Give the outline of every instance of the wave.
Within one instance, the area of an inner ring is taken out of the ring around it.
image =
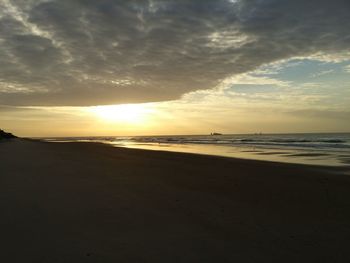
[[[152,144],[192,144],[211,145],[234,146],[241,147],[239,146],[274,148],[278,147],[283,148],[306,148],[310,149],[314,148],[335,149],[344,149],[342,150],[350,149],[350,134],[342,135],[332,135],[322,136],[318,134],[309,134],[307,135],[257,135],[259,136],[251,135],[234,135],[212,136],[150,136],[122,137],[121,136],[97,137],[64,138],[66,139],[78,141],[95,141],[118,144],[128,143],[141,144],[139,143]]]
[[[319,140],[297,139],[229,139],[225,140],[213,139],[202,139],[180,138],[133,138],[134,141],[145,142],[163,142],[194,143],[234,143],[238,142],[247,143],[263,142],[280,143],[344,143],[348,142],[346,140],[336,139],[323,139]]]
[[[218,145],[237,146],[241,146],[264,147],[262,146],[271,147],[295,147],[318,148],[344,148],[342,149],[350,148],[350,138],[320,138],[315,136],[314,138],[281,138],[281,135],[277,136],[260,136],[258,137],[252,136],[252,138],[239,136],[233,136],[222,136],[218,137],[206,136],[179,136],[167,137],[163,136],[157,137],[136,137],[132,138],[132,141],[138,143],[146,143],[169,144],[207,144]]]

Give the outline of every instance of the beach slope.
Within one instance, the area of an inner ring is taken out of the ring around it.
[[[116,148],[96,143],[53,143],[16,139],[0,143],[0,192],[1,262],[350,262],[350,177],[338,169],[246,160],[189,154]]]

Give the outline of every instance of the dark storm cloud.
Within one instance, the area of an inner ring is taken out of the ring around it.
[[[329,53],[350,50],[350,32],[348,28],[350,21],[350,2],[346,0],[308,0],[243,0],[239,1],[218,0],[214,1],[196,0],[191,1],[171,0],[164,1],[72,0],[31,1],[25,0],[0,0],[0,105],[70,105],[77,106],[169,100],[179,98],[182,94],[194,90],[212,88],[225,78],[231,75],[250,71],[263,64],[296,56],[306,56],[321,52]]]

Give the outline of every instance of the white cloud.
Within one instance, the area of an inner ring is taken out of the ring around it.
[[[344,67],[344,71],[350,73],[350,65],[348,65]]]
[[[320,51],[306,57],[299,57],[308,59],[315,60],[328,63],[339,63],[350,60],[350,52],[347,50],[337,50],[339,51],[332,50],[334,51],[323,52],[325,51]]]
[[[224,87],[231,86],[236,84],[255,85],[274,85],[282,87],[286,87],[290,86],[291,82],[281,80],[269,77],[257,75],[253,75],[252,73],[247,73],[238,75],[225,79],[223,82]]]
[[[329,69],[331,70],[325,70],[315,73],[311,74],[310,77],[314,78],[329,74],[334,72],[335,70],[333,69]]]

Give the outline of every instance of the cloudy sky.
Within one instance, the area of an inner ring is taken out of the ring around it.
[[[229,133],[272,132],[341,132],[350,131],[350,3],[346,0],[148,0],[142,1],[120,0],[0,0],[0,127],[24,136],[111,135],[208,133],[214,130]]]

